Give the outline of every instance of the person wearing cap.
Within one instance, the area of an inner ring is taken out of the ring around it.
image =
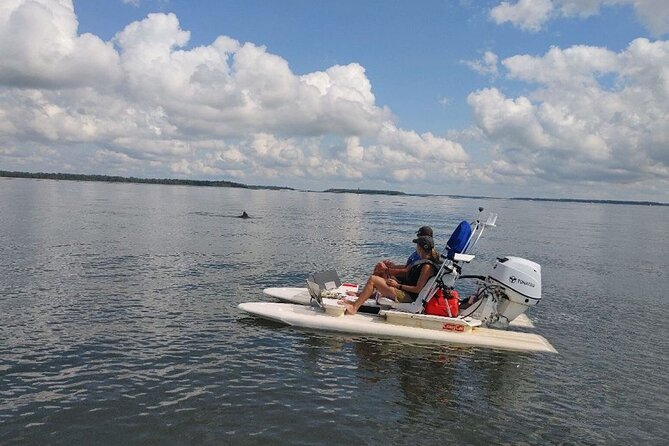
[[[433,229],[429,226],[423,226],[417,231],[416,235],[417,237],[426,236],[433,238]],[[420,256],[418,255],[417,251],[413,251],[415,252],[407,259],[405,266],[409,266],[416,261],[420,260]]]
[[[404,265],[394,263],[390,260],[384,260],[376,264],[374,270],[374,274],[387,278],[395,276],[395,270],[400,270],[409,266],[420,259],[418,252],[414,251],[409,257]],[[433,229],[429,226],[422,226],[416,233],[416,237],[426,236],[433,237]]]
[[[369,278],[366,283],[355,302],[351,303],[344,299],[339,299],[339,304],[346,306],[346,314],[355,314],[365,301],[377,293],[399,302],[410,302],[414,301],[427,282],[438,270],[439,257],[434,249],[434,243],[431,236],[422,235],[412,240],[416,245],[416,251],[419,255],[419,260],[404,268],[395,270],[397,277],[386,278],[373,274]]]

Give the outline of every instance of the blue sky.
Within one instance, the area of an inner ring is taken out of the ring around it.
[[[631,7],[604,8],[598,15],[585,19],[565,19],[541,32],[529,35],[509,25],[495,26],[487,16],[497,1],[361,1],[340,0],[335,2],[302,0],[286,1],[197,1],[155,1],[138,1],[138,8],[113,1],[99,2],[74,1],[80,32],[91,32],[108,41],[128,23],[141,19],[151,12],[175,12],[183,28],[192,32],[188,47],[211,44],[219,35],[226,35],[242,42],[253,42],[286,59],[296,75],[323,70],[333,65],[357,62],[364,66],[378,103],[390,107],[404,125],[421,132],[467,126],[470,120],[466,104],[467,94],[480,86],[490,84],[490,79],[476,75],[462,62],[478,58],[483,51],[490,50],[503,57],[519,53],[542,54],[551,46],[567,47],[580,44],[602,46],[615,50],[622,50],[636,37],[648,35],[638,21],[629,18]],[[446,97],[451,106],[441,103]],[[520,88],[509,84],[508,88]]]
[[[669,201],[669,84],[669,3],[659,0],[409,1],[206,1],[142,0],[132,1],[8,0],[0,11],[0,90],[0,169],[226,180],[321,190],[332,187],[377,188],[412,192]]]

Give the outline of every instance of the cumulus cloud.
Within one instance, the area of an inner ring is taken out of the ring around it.
[[[567,85],[580,84],[596,85],[599,76],[615,72],[617,55],[605,48],[577,45],[564,50],[554,47],[549,50],[543,57],[539,58],[527,55],[513,56],[503,61],[503,65],[508,69],[510,77],[528,82],[553,85],[558,84]]]
[[[496,76],[498,72],[498,56],[494,53],[490,51],[486,51],[481,59],[477,60],[464,61],[463,63],[473,70],[481,74],[485,75]]]
[[[5,0],[0,7],[0,159],[8,160],[24,147],[52,148],[51,164],[89,170],[93,169],[140,174],[231,177],[251,181],[272,179],[283,184],[287,177],[369,179],[410,181],[421,176],[401,173],[418,171],[422,165],[438,171],[450,164],[460,165],[468,159],[461,145],[430,133],[420,134],[397,127],[389,109],[378,105],[363,66],[356,63],[331,66],[325,70],[297,75],[286,60],[262,46],[221,35],[208,45],[189,47],[190,31],[182,29],[175,14],[149,14],[145,19],[128,24],[108,43],[91,34],[80,34],[72,0]],[[43,163],[49,164],[49,153],[41,152]]]
[[[286,60],[251,43],[241,43],[227,37],[220,37],[211,45],[186,50],[182,49],[189,39],[189,33],[180,29],[178,20],[174,14],[151,14],[144,20],[129,25],[114,38],[120,47],[120,64],[126,77],[124,87],[129,89],[129,94],[143,103],[161,107],[175,126],[183,133],[194,135],[240,136],[256,132],[264,132],[308,136],[330,133],[343,135],[354,134],[374,134],[391,115],[388,111],[375,105],[375,99],[363,67],[354,63],[344,66],[334,66],[324,71],[298,76],[292,72]]]
[[[100,84],[119,81],[121,75],[118,55],[110,43],[106,43],[92,34],[77,35],[78,24],[71,0],[4,0],[0,6],[0,78],[2,84],[22,88],[69,88]]]
[[[550,19],[558,17],[577,17],[584,18],[597,14],[601,7],[624,6],[632,7],[638,19],[649,31],[653,36],[660,36],[669,32],[669,3],[665,0],[519,0],[514,3],[504,1],[490,10],[490,17],[496,24],[509,23],[523,30],[533,32],[539,31]]]
[[[509,22],[522,29],[528,31],[538,31],[541,27],[549,18],[554,6],[551,0],[519,0],[514,4],[505,1],[490,10],[490,17],[498,24]]]
[[[529,96],[510,97],[495,88],[482,89],[470,94],[468,99],[478,126],[488,138],[496,143],[497,158],[492,170],[501,176],[530,174],[551,181],[566,179],[583,182],[641,183],[656,181],[669,184],[669,131],[666,125],[669,120],[669,42],[636,39],[623,51],[616,53],[602,48],[577,46],[565,49],[553,48],[541,57],[523,55],[511,57],[502,61],[508,77],[540,85]],[[602,75],[613,76],[613,83],[601,81]]]

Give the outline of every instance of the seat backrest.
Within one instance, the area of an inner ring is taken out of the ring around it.
[[[337,288],[341,285],[341,281],[336,270],[326,270],[328,271],[317,272],[313,274],[310,278],[311,281],[315,283],[319,286],[321,290],[329,290]]]
[[[466,221],[462,221],[456,228],[450,237],[446,245],[447,252],[446,257],[452,261],[455,254],[464,252],[471,237],[472,233],[472,228],[470,223]]]
[[[436,275],[428,279],[428,280],[416,299],[416,301],[422,302],[428,298],[432,296],[428,295],[436,289],[435,285]]]
[[[393,305],[393,308],[402,311],[412,313],[422,313],[424,308],[423,300],[429,300],[428,297],[431,297],[431,292],[433,295],[436,290],[435,281],[437,276],[432,276],[426,283],[416,299],[410,303],[400,303]]]

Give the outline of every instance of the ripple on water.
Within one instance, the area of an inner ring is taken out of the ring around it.
[[[657,221],[666,221],[665,210],[589,205],[562,204],[558,206],[510,201],[453,200],[445,197],[389,197],[147,186],[14,181],[0,187],[0,291],[0,444],[323,444],[558,444],[659,444],[668,437],[666,418],[669,396],[663,392],[669,337],[663,320],[667,240]],[[530,312],[539,332],[555,343],[560,355],[535,355],[427,345],[299,330],[245,316],[236,307],[242,301],[263,300],[262,287],[302,285],[308,273],[336,267],[343,279],[362,281],[377,258],[406,258],[417,226],[430,222],[441,244],[462,217],[471,215],[479,204],[500,212],[499,227],[485,236],[470,273],[484,273],[497,255],[521,255],[543,263],[544,301]],[[248,221],[225,217],[243,208],[259,218]],[[601,231],[601,218],[608,222],[607,231]],[[48,199],[39,193],[49,185]]]

